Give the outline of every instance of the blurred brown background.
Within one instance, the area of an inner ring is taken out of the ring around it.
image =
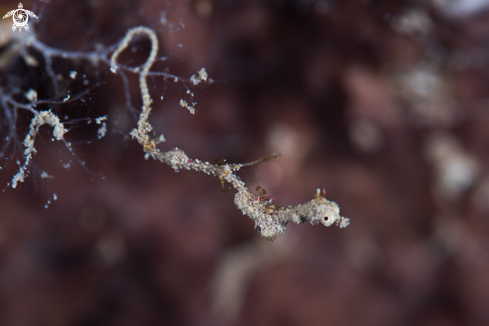
[[[42,132],[30,177],[16,190],[8,189],[0,194],[0,326],[125,325],[283,325],[399,325],[440,326],[489,325],[489,120],[489,2],[480,0],[387,0],[153,1],[52,1],[34,27],[40,41],[65,50],[88,50],[117,42],[131,26],[144,25],[156,29],[161,43],[160,55],[169,57],[154,66],[187,78],[204,66],[215,83],[192,88],[198,103],[195,117],[177,104],[186,91],[181,85],[156,79],[150,81],[150,91],[155,103],[151,123],[168,139],[160,148],[181,147],[190,157],[210,161],[222,155],[230,162],[246,162],[280,151],[283,157],[239,172],[251,190],[260,184],[285,207],[310,200],[318,187],[325,187],[328,199],[336,201],[352,224],[345,229],[306,225],[289,225],[287,233],[272,243],[260,238],[253,225],[233,204],[233,191],[223,194],[210,176],[188,171],[175,172],[167,166],[144,159],[140,146],[126,136],[136,123],[126,109],[122,82],[102,64],[96,68],[85,62],[55,61],[54,70],[66,77],[72,69],[89,76],[91,83],[104,82],[81,101],[59,109],[71,119],[108,115],[108,135],[96,141],[96,129],[78,127],[69,132],[77,156],[91,172],[87,171],[59,143],[51,143],[48,127]],[[17,78],[21,86],[42,88],[47,79],[44,68],[26,70],[18,61]],[[149,45],[142,39],[126,54],[128,66],[144,62]],[[1,160],[0,181],[5,185],[18,168],[12,161]],[[133,106],[141,107],[136,78],[131,78]],[[17,8],[17,1],[1,1],[2,13]],[[24,1],[24,8],[39,12],[42,2]],[[42,180],[35,172],[44,170],[55,178]],[[39,92],[41,98],[52,96],[48,87]]]

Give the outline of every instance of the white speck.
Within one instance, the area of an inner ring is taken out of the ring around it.
[[[204,81],[207,81],[208,75],[204,67],[203,67],[199,70],[198,75],[199,73],[199,78]]]
[[[70,71],[70,76],[69,74],[70,78],[75,79],[77,75],[77,72],[75,71]]]
[[[102,124],[100,128],[98,130],[97,135],[98,139],[100,139],[104,137],[107,131],[106,123],[104,122],[102,122]]]
[[[31,89],[29,89],[24,95],[30,102],[34,102],[37,101],[37,92],[35,90]]]
[[[194,115],[195,115],[196,111],[193,105],[197,104],[196,103],[192,103],[192,105],[189,105],[185,100],[181,99],[179,103],[181,107],[188,109],[191,114]]]
[[[70,98],[70,96],[69,93],[67,97],[63,99],[63,102],[65,102],[69,100]]]
[[[104,116],[100,117],[99,117],[95,119],[96,123],[100,125],[102,121],[106,121],[107,119],[107,115]]]
[[[53,195],[53,200],[57,200],[57,196],[54,192]]]
[[[193,85],[197,85],[201,82],[203,81],[207,81],[208,77],[208,75],[205,69],[206,68],[201,68],[198,72],[198,77],[194,75],[193,75],[189,78]]]

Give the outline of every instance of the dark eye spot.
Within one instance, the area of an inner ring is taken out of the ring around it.
[[[256,231],[261,232],[261,227],[259,226],[257,226],[255,227]]]
[[[328,221],[329,217],[328,219],[328,216],[326,216],[322,219],[324,219],[324,221]]]

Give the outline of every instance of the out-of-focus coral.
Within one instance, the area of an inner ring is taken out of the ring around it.
[[[380,149],[383,144],[383,135],[379,127],[373,123],[365,119],[351,121],[349,128],[350,130],[350,138],[352,143],[356,145],[359,150],[366,152],[374,152]]]
[[[439,198],[448,201],[452,201],[456,200],[464,193],[468,190],[477,178],[479,171],[479,165],[475,159],[464,152],[460,143],[455,137],[447,133],[436,133],[429,136],[426,141],[426,156],[433,166],[435,178],[433,188],[435,198]]]
[[[440,69],[434,67],[429,64],[425,64],[398,75],[401,95],[410,107],[412,113],[411,118],[413,123],[421,126],[426,125],[449,127],[460,121],[463,117],[463,114],[457,106],[451,95],[450,88],[449,78],[441,75]]]
[[[262,241],[252,241],[235,248],[231,248],[223,254],[217,266],[212,282],[212,306],[214,311],[222,322],[234,322],[243,307],[244,302],[251,279],[257,271],[278,262],[285,257],[294,244],[286,241],[292,239],[279,239],[272,245],[268,245]]]
[[[481,12],[486,11],[489,6],[488,0],[432,0],[433,5],[446,14],[453,17],[458,18],[467,18],[467,17]]]
[[[405,12],[401,15],[394,17],[391,21],[391,25],[395,31],[406,34],[411,35],[428,35],[432,32],[433,26],[433,22],[429,16],[427,12],[423,11],[414,10],[410,10]]]

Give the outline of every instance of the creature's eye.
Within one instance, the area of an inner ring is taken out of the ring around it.
[[[255,227],[256,231],[261,232],[261,227],[259,226],[257,226]]]
[[[329,218],[328,216],[324,216],[323,218],[325,222],[326,221],[327,222]]]

